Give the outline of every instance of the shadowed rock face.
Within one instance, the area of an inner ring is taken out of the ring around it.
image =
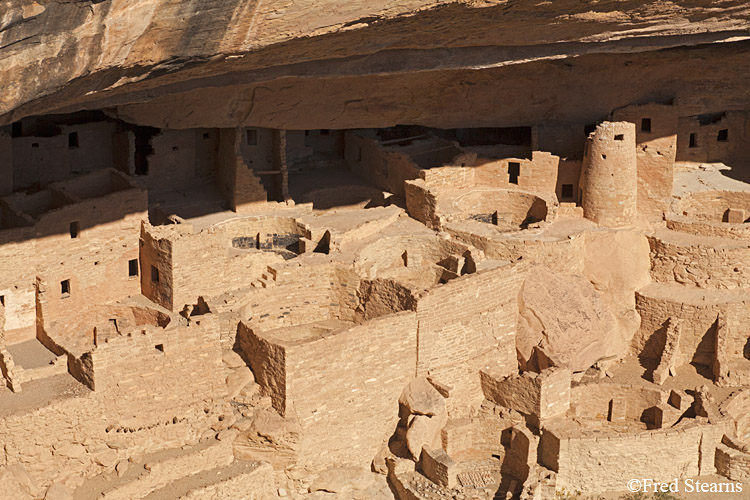
[[[742,1],[728,1],[715,8],[707,0],[587,2],[560,0],[554,2],[486,1],[431,2],[427,0],[334,2],[330,0],[177,0],[33,1],[4,0],[0,4],[0,124],[31,115],[105,108],[135,123],[174,127],[251,125],[284,128],[336,128],[417,123],[434,126],[509,125],[559,119],[599,119],[617,106],[634,102],[676,99],[689,113],[746,108],[748,90],[741,80],[749,68],[750,5]]]

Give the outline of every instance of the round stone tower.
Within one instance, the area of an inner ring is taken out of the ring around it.
[[[636,133],[635,124],[627,122],[603,122],[591,133],[587,141],[581,173],[580,188],[581,203],[585,217],[599,224],[607,226],[621,226],[631,224],[637,216],[637,176]]]

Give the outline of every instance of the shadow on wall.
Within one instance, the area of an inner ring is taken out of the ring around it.
[[[499,226],[510,226],[524,229],[530,224],[543,221],[547,218],[548,212],[547,201],[535,195],[517,190],[499,189],[493,190],[477,190],[461,196],[454,200],[452,206],[454,210],[453,215],[466,219],[471,219]]]
[[[659,329],[652,334],[645,343],[638,356],[640,365],[649,372],[657,368],[660,362],[661,354],[664,350],[667,339],[667,333],[669,320],[665,320]],[[715,345],[716,332],[718,325],[718,318],[700,338],[701,339],[687,362],[698,369],[710,371]]]
[[[229,81],[264,81],[241,74],[241,70],[263,65],[278,75],[277,66],[283,64],[281,58],[304,68],[303,58],[325,59],[321,54],[339,54],[343,57],[357,57],[355,49],[363,46],[394,61],[394,51],[385,50],[388,46],[412,47],[426,25],[439,27],[434,41],[421,43],[438,46],[444,59],[446,50],[458,51],[455,47],[444,48],[441,39],[449,40],[459,34],[463,37],[472,36],[476,46],[464,48],[474,56],[468,59],[449,53],[453,58],[478,65],[498,60],[529,59],[563,53],[569,54],[584,51],[581,43],[560,41],[570,38],[572,28],[577,39],[601,33],[602,20],[578,18],[571,29],[571,23],[552,22],[560,11],[571,17],[584,12],[579,3],[568,0],[554,10],[523,4],[495,5],[478,8],[459,4],[441,5],[414,15],[404,15],[390,19],[366,17],[359,21],[352,19],[346,25],[355,28],[313,37],[319,52],[310,52],[310,38],[296,39],[248,54],[241,60],[223,64],[224,78]],[[172,60],[174,64],[160,64],[158,71],[152,66],[130,66],[125,75],[120,67],[94,73],[91,81],[81,78],[78,86],[62,86],[72,76],[73,68],[62,71],[60,67],[66,59],[45,61],[52,67],[44,67],[50,75],[61,75],[56,79],[40,84],[39,95],[47,94],[46,88],[64,88],[61,92],[49,94],[49,101],[37,100],[33,106],[40,112],[46,112],[63,102],[76,102],[84,94],[97,95],[94,91],[111,87],[120,78],[129,78],[137,82],[123,87],[122,102],[138,102],[143,100],[144,87],[158,86],[157,79],[194,64],[204,63],[204,73],[214,78],[218,71],[202,58],[217,53],[218,44],[230,47],[240,44],[247,33],[242,30],[233,34],[229,29],[237,24],[237,19],[250,18],[255,14],[256,2],[218,1],[222,8],[200,9],[199,2],[180,2],[161,9],[149,29],[133,48],[133,53],[148,52],[144,44],[157,38],[160,42],[159,51],[165,60]],[[30,20],[31,29],[40,30],[46,24],[45,32],[70,32],[84,25],[85,19],[70,4],[52,4],[42,15]],[[186,19],[186,24],[174,38],[156,35],[163,27],[162,19]],[[160,87],[166,94],[209,86],[197,79],[187,86],[184,81]],[[246,116],[254,103],[254,96],[237,98],[235,93],[237,119]],[[422,57],[410,62],[416,69],[434,69],[434,58]],[[83,107],[104,107],[113,103],[92,97]],[[545,40],[553,40],[558,43],[539,43],[538,28],[544,26]],[[648,24],[644,21],[612,28],[631,29]],[[597,47],[622,44],[618,39],[613,42],[598,42]],[[499,54],[488,54],[487,46],[498,45]],[[629,40],[628,44],[654,43],[645,38],[641,41]],[[705,33],[703,39],[718,38],[718,34]],[[144,7],[143,17],[155,14]],[[528,78],[519,78],[521,84],[528,87]],[[34,42],[21,40],[20,48]],[[151,76],[138,83],[136,76]],[[348,18],[343,12],[339,18],[343,23]],[[341,68],[339,59],[330,62]],[[315,60],[316,66],[328,62]],[[460,86],[475,84],[470,80]],[[596,81],[596,86],[609,87]],[[584,89],[581,93],[591,100]],[[36,96],[32,91],[29,100]]]

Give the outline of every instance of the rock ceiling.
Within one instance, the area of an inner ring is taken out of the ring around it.
[[[748,88],[744,79],[750,70],[750,6],[745,1],[684,1],[576,0],[441,1],[219,0],[131,0],[35,2],[8,0],[0,2],[0,124],[27,116],[98,108],[135,123],[174,128],[241,125],[283,128],[351,128],[413,123],[442,127],[467,126],[507,126],[545,121],[598,120],[616,107],[635,102],[674,100],[687,113],[747,108]]]

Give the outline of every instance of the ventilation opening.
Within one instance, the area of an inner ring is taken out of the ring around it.
[[[138,259],[133,259],[128,261],[128,273],[129,277],[134,277],[138,276]]]
[[[71,149],[75,149],[79,147],[79,139],[78,132],[70,132],[68,135],[68,148]]]
[[[618,134],[614,136],[614,140],[617,141],[624,141],[624,134]]]
[[[718,131],[717,140],[719,142],[728,142],[728,129],[722,129]]]
[[[320,135],[325,136],[331,135],[330,134],[330,130],[328,129],[321,129],[320,131]]]
[[[78,220],[70,223],[69,228],[70,237],[73,238],[78,238],[80,229]]]
[[[606,154],[602,154],[601,157],[606,160],[607,157]]]
[[[202,136],[204,140],[206,140],[210,139],[211,136],[210,133],[203,133]]]
[[[151,281],[154,283],[159,283],[160,280],[159,271],[156,267],[152,265],[151,268]]]
[[[163,353],[164,353],[164,345],[162,344],[157,344],[156,346],[155,344],[155,349]]]
[[[520,163],[514,162],[509,162],[508,167],[509,183],[517,185],[518,183],[518,178],[520,174]]]
[[[246,139],[247,145],[253,146],[257,145],[257,141],[258,139],[257,134],[257,130],[253,129],[250,129],[246,131]]]
[[[652,130],[652,126],[651,119],[649,118],[643,118],[641,124],[641,132],[643,132],[650,133]]]
[[[561,191],[561,198],[565,200],[570,200],[574,199],[574,195],[573,184],[562,184]]]
[[[33,143],[32,142],[31,147],[37,149],[35,148],[39,148],[39,143]]]
[[[690,133],[689,138],[689,148],[696,148],[698,147],[697,136],[695,133]]]
[[[175,152],[179,150],[179,147],[177,146],[173,146],[172,149],[173,152]]]
[[[70,294],[70,280],[64,280],[60,282],[61,288],[61,293],[62,297],[68,297]]]

